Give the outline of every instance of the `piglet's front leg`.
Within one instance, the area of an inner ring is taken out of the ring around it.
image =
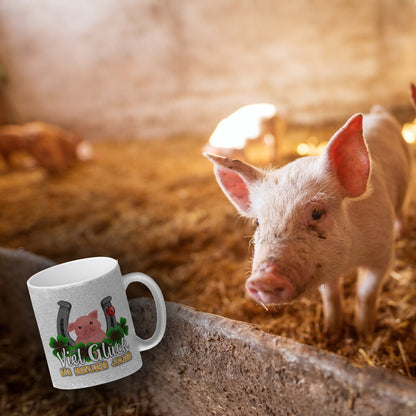
[[[382,282],[390,269],[375,269],[359,268],[358,273],[357,296],[355,310],[355,318],[357,331],[361,337],[368,337],[373,333],[377,314],[377,304]]]
[[[323,301],[324,327],[330,341],[334,342],[341,336],[344,322],[344,312],[343,297],[342,280],[340,277],[318,287]]]

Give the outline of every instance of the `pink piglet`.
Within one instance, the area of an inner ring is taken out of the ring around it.
[[[94,310],[87,315],[79,317],[75,322],[69,323],[68,328],[67,327],[68,332],[75,331],[77,337],[76,339],[76,343],[82,342],[86,345],[90,342],[96,343],[101,342],[106,336],[105,332],[101,329],[101,325],[97,318],[98,314],[97,310]]]

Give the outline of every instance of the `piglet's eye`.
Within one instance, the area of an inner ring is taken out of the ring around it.
[[[325,210],[322,208],[314,208],[311,213],[311,216],[312,220],[317,221],[321,219],[324,215],[325,214]]]
[[[255,222],[255,223],[258,228],[259,224],[259,221],[256,217]]]
[[[91,326],[93,323],[93,321],[88,322],[90,323]]]
[[[82,326],[77,327],[80,329],[82,329]]]

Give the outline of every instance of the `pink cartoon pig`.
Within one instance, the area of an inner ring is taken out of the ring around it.
[[[67,328],[68,332],[75,331],[77,337],[76,339],[76,343],[82,342],[86,345],[90,342],[96,343],[101,342],[106,336],[105,332],[101,328],[101,323],[97,320],[98,314],[97,310],[94,310],[87,315],[79,317],[75,322],[69,323]]]

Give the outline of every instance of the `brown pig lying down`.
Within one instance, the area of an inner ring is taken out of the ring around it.
[[[0,127],[0,153],[9,166],[11,157],[14,152],[21,151],[25,152],[31,155],[40,166],[53,173],[64,171],[76,160],[88,160],[91,156],[91,150],[89,145],[83,140],[79,134],[69,132],[57,126],[37,121],[19,125],[5,125]]]

